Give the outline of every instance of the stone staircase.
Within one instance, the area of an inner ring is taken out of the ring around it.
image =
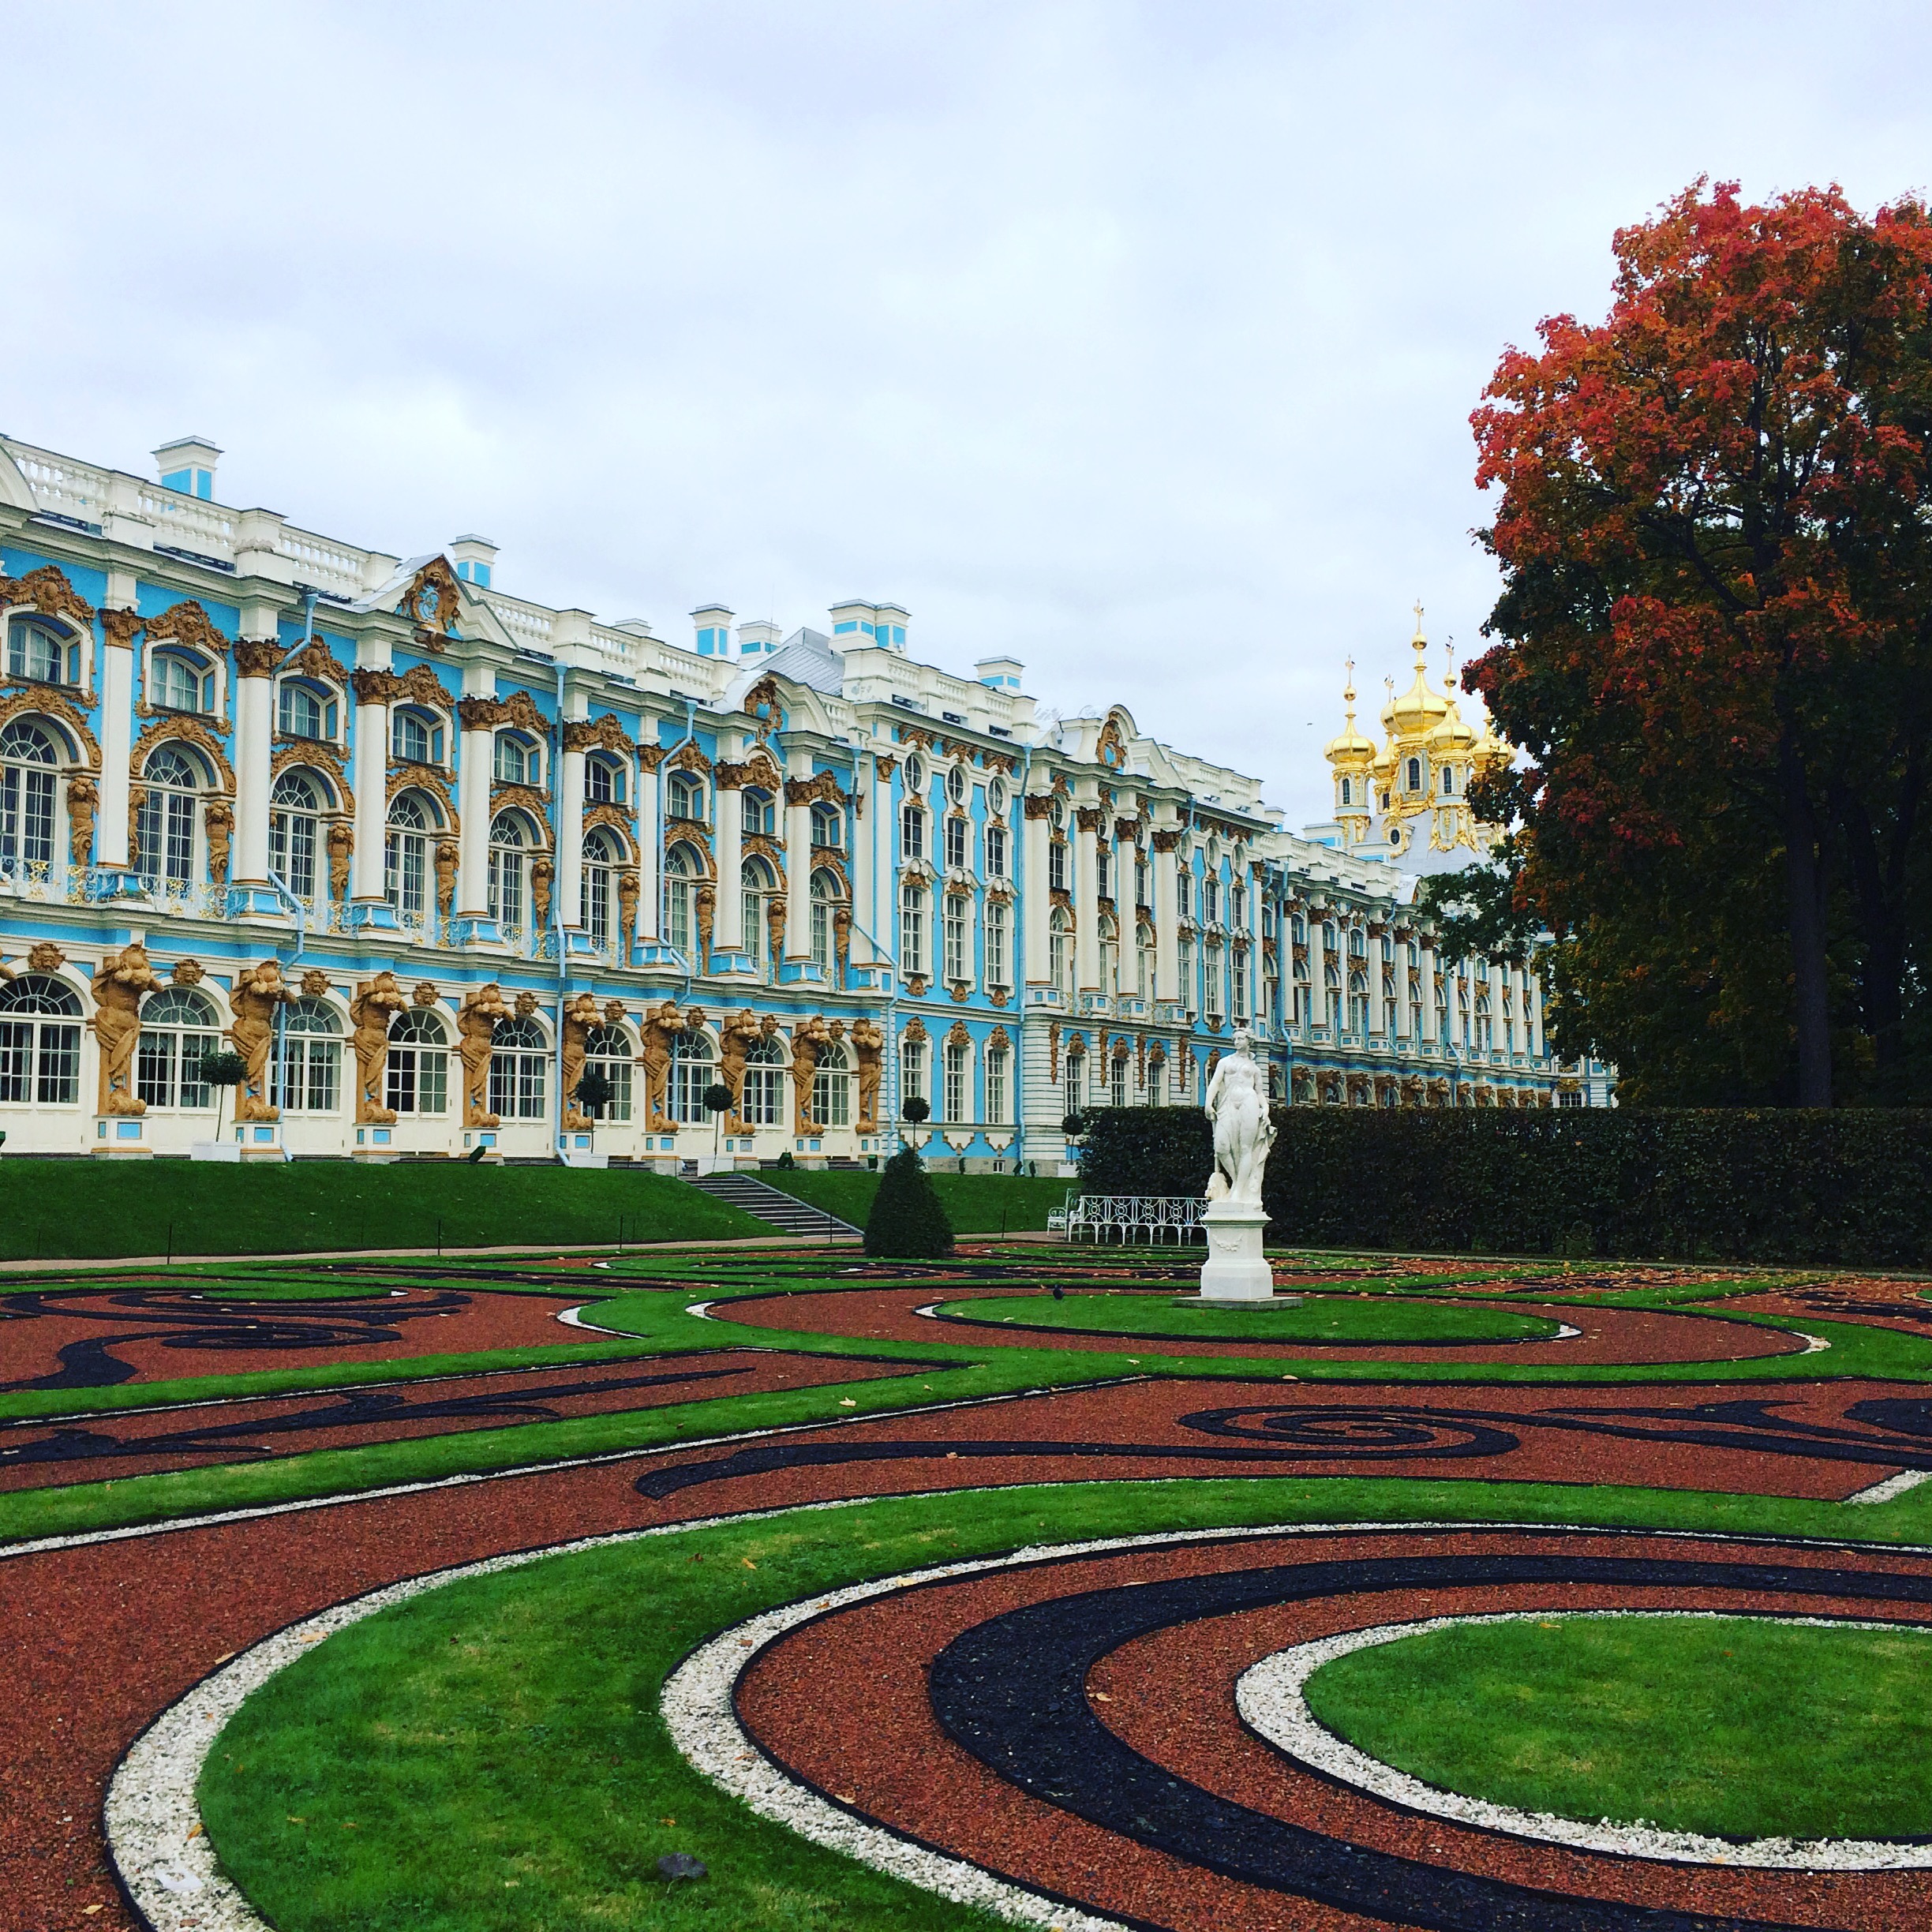
[[[694,1178],[687,1183],[769,1224],[778,1231],[803,1239],[857,1237],[861,1231],[839,1218],[747,1175],[721,1174]]]

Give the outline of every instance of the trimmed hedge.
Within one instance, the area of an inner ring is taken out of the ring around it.
[[[916,1149],[908,1144],[891,1157],[883,1168],[864,1230],[864,1252],[870,1256],[900,1259],[944,1259],[953,1254],[954,1244],[951,1226]]]
[[[1916,1267],[1932,1264],[1932,1110],[1383,1110],[1295,1107],[1275,1110],[1277,1136],[1264,1185],[1271,1239],[1294,1245]],[[1082,1186],[1094,1193],[1201,1193],[1212,1163],[1208,1123],[1193,1109],[1106,1110],[1093,1119]]]

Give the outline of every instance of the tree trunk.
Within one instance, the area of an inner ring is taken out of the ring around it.
[[[1798,1057],[1797,1105],[1828,1108],[1833,1103],[1833,1088],[1825,917],[1825,875],[1819,848],[1818,829],[1801,762],[1787,734],[1778,751],[1780,805],[1786,852],[1785,864],[1795,987],[1795,1017]]]

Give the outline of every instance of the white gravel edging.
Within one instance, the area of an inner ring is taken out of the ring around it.
[[[1540,1611],[1441,1617],[1359,1629],[1284,1649],[1252,1665],[1236,1682],[1236,1704],[1241,1717],[1256,1734],[1300,1764],[1377,1798],[1411,1810],[1527,1840],[1653,1860],[1788,1870],[1871,1870],[1932,1869],[1932,1844],[1899,1840],[1768,1839],[1741,1841],[1667,1830],[1643,1823],[1593,1822],[1499,1805],[1432,1785],[1368,1754],[1320,1723],[1306,1703],[1303,1687],[1322,1665],[1357,1651],[1457,1627],[1664,1616],[1715,1620],[1751,1612]],[[1792,1626],[1915,1632],[1932,1642],[1932,1630],[1923,1625],[1782,1616],[1761,1619]]]

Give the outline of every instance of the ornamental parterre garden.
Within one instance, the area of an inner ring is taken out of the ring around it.
[[[110,1268],[18,1277],[0,1295],[0,1630],[9,1666],[0,1717],[0,1926],[323,1932],[384,1927],[1174,1928],[1523,1927],[1636,1932],[1768,1926],[1900,1928],[1932,1919],[1932,1302],[1905,1276],[1284,1252],[1273,1262],[1294,1306],[1189,1308],[1200,1257],[968,1242],[946,1263],[868,1262],[851,1246]]]

